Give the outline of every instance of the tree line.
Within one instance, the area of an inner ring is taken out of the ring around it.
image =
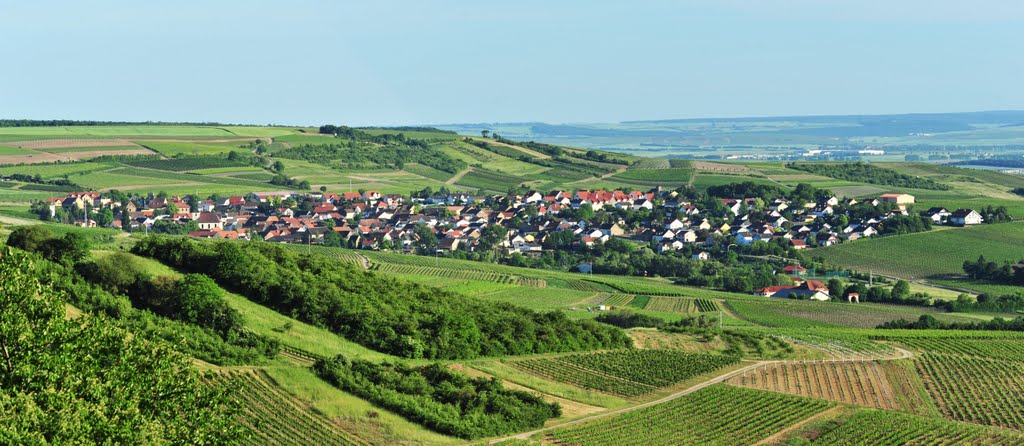
[[[407,358],[453,359],[622,347],[629,345],[629,338],[620,330],[590,321],[570,321],[561,311],[541,313],[508,304],[487,302],[439,289],[394,279],[363,271],[353,265],[335,262],[321,255],[301,256],[281,246],[262,243],[195,241],[189,239],[152,236],[138,242],[132,250],[137,254],[154,258],[173,267],[208,275],[224,287],[235,291],[258,303],[305,322],[325,328],[372,349]]]
[[[936,319],[933,316],[925,314],[920,316],[918,320],[914,321],[909,321],[905,319],[900,319],[881,324],[876,328],[883,329],[937,330],[957,330],[980,331],[1024,331],[1024,317],[1018,317],[1011,320],[996,317],[989,321],[967,322],[943,322]]]
[[[890,169],[884,168],[861,162],[855,163],[842,163],[838,164],[822,163],[787,163],[785,167],[837,179],[905,188],[911,188],[935,190],[951,190],[952,186],[926,178],[912,176],[900,173]]]
[[[88,313],[114,319],[137,335],[149,339],[160,339],[174,344],[179,351],[211,363],[222,365],[258,364],[276,355],[280,348],[277,341],[259,335],[245,328],[243,318],[224,301],[223,292],[208,279],[195,275],[186,275],[180,279],[150,274],[137,258],[125,253],[114,253],[104,257],[90,258],[89,241],[76,231],[57,237],[45,225],[17,227],[8,238],[8,246],[36,253],[41,257],[35,263],[41,281],[49,288],[67,295],[69,303]]]
[[[540,395],[518,390],[506,389],[498,379],[472,378],[437,363],[425,366],[416,367],[401,363],[379,363],[340,356],[318,360],[312,368],[321,378],[342,390],[366,399],[377,405],[394,411],[406,418],[438,432],[466,439],[486,437],[518,432],[542,427],[547,419],[561,416],[561,407],[556,403],[546,403]]]
[[[976,261],[967,260],[963,262],[962,269],[969,278],[976,280],[982,280],[1000,283],[1019,285],[1024,285],[1024,260],[1015,264],[1005,260],[1002,264],[993,261],[989,261],[981,254]]]

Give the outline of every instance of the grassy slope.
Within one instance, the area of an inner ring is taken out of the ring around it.
[[[829,263],[864,271],[869,271],[899,277],[918,279],[937,275],[962,274],[962,263],[966,260],[973,260],[982,254],[989,260],[1000,261],[1006,260],[1017,261],[1023,254],[1019,246],[1024,245],[1024,222],[1011,223],[939,230],[922,233],[868,239],[814,250],[814,255],[822,255]]]

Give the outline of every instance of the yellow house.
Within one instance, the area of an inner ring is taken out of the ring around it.
[[[721,227],[718,230],[719,232],[724,233],[728,233],[728,232],[731,228],[731,226],[727,224],[723,223]]]

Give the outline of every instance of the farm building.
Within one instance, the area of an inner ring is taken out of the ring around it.
[[[890,193],[888,194],[884,194],[879,197],[879,201],[898,204],[898,205],[911,204],[915,203],[915,198],[913,195],[897,193]]]
[[[793,275],[802,276],[806,275],[806,268],[798,265],[789,265],[782,270],[788,275]]]
[[[952,213],[949,218],[949,222],[954,225],[963,226],[981,224],[985,219],[976,211],[969,209],[959,209]]]

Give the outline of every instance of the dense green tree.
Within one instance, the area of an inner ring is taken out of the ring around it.
[[[0,296],[0,351],[4,352],[0,366],[0,438],[4,444],[224,444],[244,440],[234,414],[237,406],[231,404],[223,389],[205,385],[189,359],[173,351],[165,344],[131,336],[114,321],[98,316],[70,320],[66,318],[64,302],[33,275],[34,269],[29,257],[6,247],[0,254]]]

